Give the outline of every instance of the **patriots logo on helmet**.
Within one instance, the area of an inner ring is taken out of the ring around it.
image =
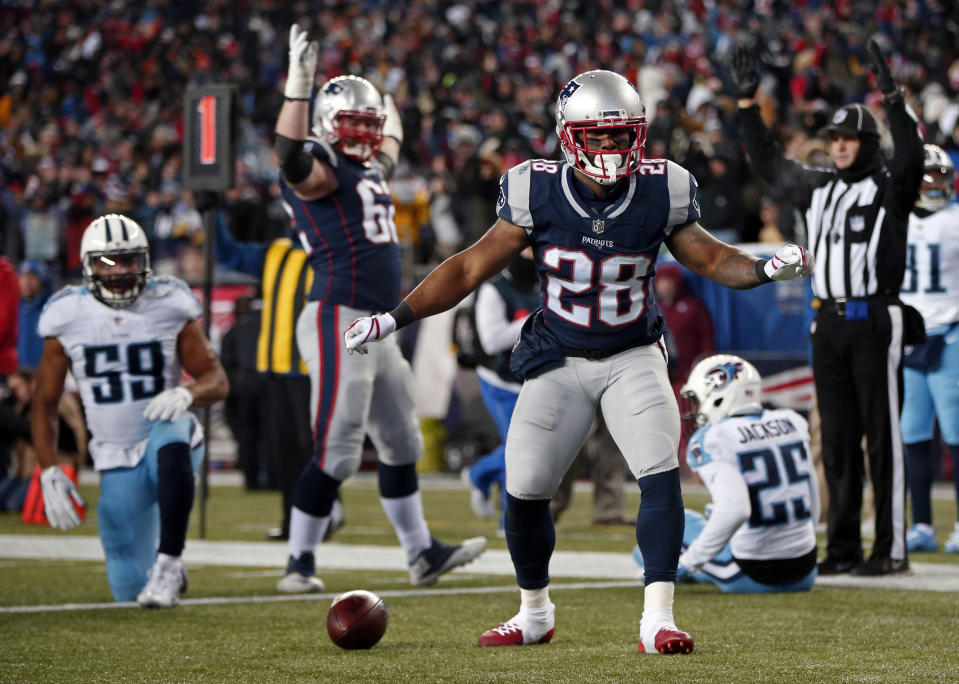
[[[562,107],[565,103],[580,86],[581,85],[574,80],[570,80],[560,93],[559,100],[560,107]]]
[[[721,390],[736,378],[743,369],[742,363],[737,362],[735,363],[725,363],[712,368],[706,373],[705,378],[706,385],[712,390]]]
[[[343,91],[344,87],[340,83],[333,81],[327,84],[327,88],[323,91],[327,94],[334,95],[339,93]]]

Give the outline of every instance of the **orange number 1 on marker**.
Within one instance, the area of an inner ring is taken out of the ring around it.
[[[200,116],[200,163],[206,165],[216,163],[216,96],[208,95],[200,99],[198,109]]]

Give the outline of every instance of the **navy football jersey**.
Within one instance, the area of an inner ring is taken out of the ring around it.
[[[638,172],[623,180],[607,198],[599,198],[574,176],[573,169],[566,162],[537,159],[513,167],[501,179],[497,210],[499,217],[525,229],[534,248],[543,296],[542,324],[559,342],[562,347],[585,350],[618,350],[655,342],[663,332],[664,323],[652,293],[651,280],[660,246],[673,228],[699,219],[696,181],[688,171],[673,162],[660,159],[643,160]],[[537,323],[532,323],[523,335],[536,334]]]
[[[393,309],[399,302],[401,282],[401,254],[394,222],[395,209],[388,186],[376,163],[367,166],[350,159],[325,142],[316,138],[308,138],[305,147],[313,156],[329,165],[338,176],[339,186],[333,193],[317,200],[305,201],[297,197],[281,176],[280,183],[283,198],[292,211],[298,236],[308,254],[314,274],[308,300],[381,312]]]

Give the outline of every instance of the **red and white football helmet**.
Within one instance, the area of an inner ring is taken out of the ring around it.
[[[557,131],[567,162],[600,184],[613,185],[621,179],[638,171],[645,144],[647,123],[644,106],[636,89],[621,75],[606,70],[594,70],[580,74],[569,81],[559,94],[556,107]],[[588,147],[588,138],[608,133],[612,137],[614,145],[606,145],[602,149]]]
[[[336,77],[325,83],[315,95],[312,126],[314,134],[325,139],[347,156],[362,162],[370,160],[379,152],[383,137],[383,127],[386,120],[383,98],[374,86],[367,80],[356,76],[347,75]]]

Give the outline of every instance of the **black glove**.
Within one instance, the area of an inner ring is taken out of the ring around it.
[[[871,37],[868,42],[868,47],[872,62],[870,67],[875,76],[877,87],[883,94],[888,95],[893,94],[897,92],[897,88],[884,55],[875,37]]]
[[[737,98],[753,98],[759,83],[759,76],[756,55],[753,49],[745,43],[738,43],[734,48],[731,64],[733,80],[735,88],[735,94]]]

